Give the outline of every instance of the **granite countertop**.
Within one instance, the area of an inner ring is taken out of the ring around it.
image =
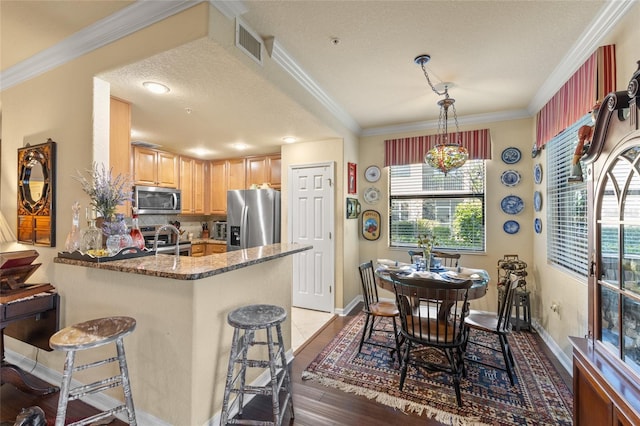
[[[312,249],[313,246],[293,243],[280,243],[270,245],[198,257],[182,256],[177,258],[172,254],[160,254],[121,260],[101,262],[93,262],[57,257],[53,259],[55,263],[146,275],[183,280],[195,280],[239,269]]]

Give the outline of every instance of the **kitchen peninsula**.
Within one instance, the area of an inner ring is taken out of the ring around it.
[[[226,322],[227,313],[242,305],[261,303],[280,305],[291,312],[293,254],[309,250],[312,246],[283,243],[200,257],[179,257],[163,254],[109,262],[96,263],[56,257],[54,261],[56,268],[64,268],[63,275],[68,277],[65,294],[61,294],[62,312],[61,325],[66,326],[89,319],[117,315],[134,317],[138,323],[135,332],[125,339],[125,344],[135,408],[170,425],[200,425],[208,423],[221,408],[229,352],[233,330]],[[291,348],[291,323],[289,317],[283,327],[285,346]],[[60,371],[64,361],[60,357]]]

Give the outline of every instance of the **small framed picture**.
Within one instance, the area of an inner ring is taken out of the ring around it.
[[[358,216],[361,210],[360,204],[357,198],[347,198],[346,201],[346,218],[349,219],[357,219]]]
[[[362,214],[362,233],[363,237],[367,240],[377,240],[380,236],[380,230],[381,218],[380,213],[374,210],[365,210]]]
[[[348,163],[348,194],[356,194],[357,192],[357,165],[354,163]]]

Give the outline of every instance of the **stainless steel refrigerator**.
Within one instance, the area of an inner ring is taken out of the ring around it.
[[[231,190],[227,192],[227,250],[229,251],[271,244],[280,243],[280,192],[272,189],[257,189],[255,190]]]

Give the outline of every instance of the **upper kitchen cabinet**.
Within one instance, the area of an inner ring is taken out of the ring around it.
[[[131,176],[131,151],[130,144],[131,122],[131,106],[129,102],[114,97],[110,97],[110,131],[109,136],[110,140],[109,149],[109,155],[110,167],[114,175]],[[131,211],[131,203],[127,202],[122,206],[118,206],[116,212],[129,216]]]
[[[180,181],[182,212],[184,214],[205,214],[205,161],[187,157],[180,157]]]
[[[281,158],[280,154],[276,154],[272,155],[255,157],[248,157],[246,160],[246,187],[249,188],[253,185],[261,185],[264,183],[268,183],[275,189],[279,190],[281,187]]]
[[[141,185],[178,188],[179,176],[178,156],[171,153],[140,147],[134,147],[134,179],[136,184]]]
[[[235,189],[245,189],[246,185],[245,158],[236,158],[238,159],[218,160],[214,160],[210,162],[210,170],[209,213],[224,215],[226,214],[227,198],[227,191]]]

